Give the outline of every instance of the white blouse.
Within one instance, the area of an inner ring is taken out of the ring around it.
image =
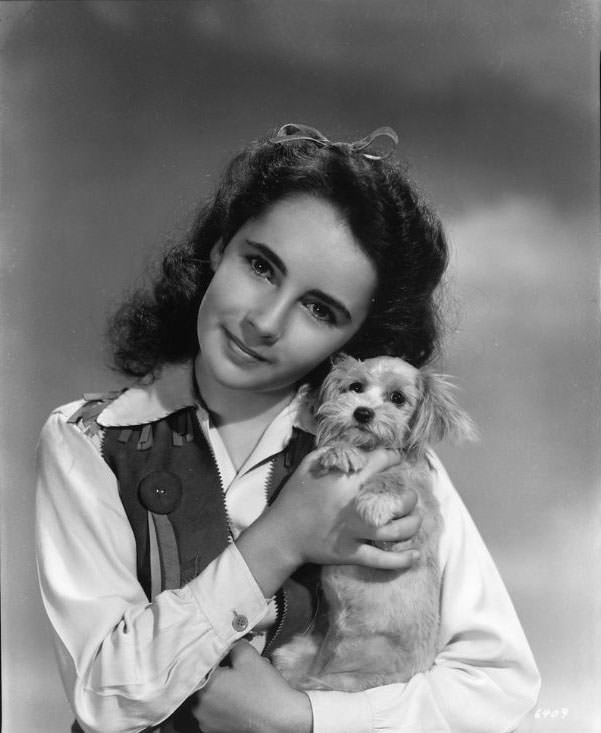
[[[53,628],[60,669],[67,695],[82,727],[91,733],[133,733],[164,721],[193,691],[200,689],[234,642],[253,628],[260,631],[254,643],[261,649],[262,631],[274,621],[273,605],[266,601],[233,542],[202,573],[180,589],[160,592],[150,603],[136,577],[136,550],[134,536],[119,497],[116,478],[99,453],[99,441],[67,421],[82,403],[78,402],[55,409],[42,430],[38,452],[37,523],[38,568],[43,601]],[[321,691],[309,692],[313,713],[313,733],[506,733],[514,729],[536,702],[540,681],[535,662],[501,578],[469,514],[436,458],[434,488],[445,521],[439,551],[442,576],[440,651],[431,670],[408,681],[354,693]],[[294,424],[308,429],[298,400],[293,400],[269,426],[244,466],[236,473],[216,430],[210,426],[207,415],[199,408],[201,424],[222,471],[229,514],[237,536],[265,507],[264,485],[270,458],[288,443]],[[97,419],[102,426],[143,424],[195,403],[191,364],[166,366],[154,382],[137,384],[110,404]],[[248,627],[240,630],[231,623],[240,615],[248,617]]]

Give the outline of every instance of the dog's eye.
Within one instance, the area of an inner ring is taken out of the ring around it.
[[[393,404],[398,405],[403,405],[406,401],[406,397],[401,391],[395,391],[390,394],[390,400]]]
[[[363,392],[363,384],[360,382],[355,382],[350,384],[348,390],[354,392],[359,393]]]

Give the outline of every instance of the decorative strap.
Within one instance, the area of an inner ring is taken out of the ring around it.
[[[120,390],[103,393],[84,393],[83,398],[86,402],[68,419],[68,423],[79,424],[83,432],[90,437],[97,435],[102,429],[97,422],[98,417],[109,403],[116,399],[124,390]]]
[[[288,476],[296,469],[304,457],[315,448],[315,438],[312,434],[295,427],[293,431],[291,439],[288,445],[284,451],[276,455],[272,462],[272,466],[268,489],[268,503],[270,504],[274,501]]]
[[[366,136],[356,141],[348,143],[342,141],[332,142],[315,128],[304,124],[288,123],[280,128],[275,137],[270,139],[270,143],[277,144],[302,140],[311,141],[321,146],[344,147],[352,152],[356,152],[371,160],[384,160],[390,156],[398,144],[398,135],[391,127],[385,126],[376,129]],[[392,144],[389,149],[382,153],[373,152],[365,152],[374,142],[378,138],[387,138]]]

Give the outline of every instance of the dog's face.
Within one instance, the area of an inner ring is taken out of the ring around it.
[[[378,445],[397,449],[404,443],[411,416],[414,412],[419,398],[418,370],[401,359],[386,357],[359,361],[350,357],[342,357],[335,364],[323,384],[319,408],[317,412],[318,426],[318,444],[334,439],[342,439],[370,450]]]
[[[471,420],[454,402],[451,392],[451,386],[442,376],[419,370],[397,357],[379,357],[362,361],[343,355],[336,362],[323,384],[316,416],[318,425],[317,444],[321,445],[336,440],[343,440],[368,450],[381,446],[402,451],[409,457],[420,457],[428,442],[440,440],[446,437],[470,439],[476,435]]]

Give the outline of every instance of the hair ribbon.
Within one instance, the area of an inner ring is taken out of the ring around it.
[[[357,152],[366,158],[372,160],[383,160],[389,157],[398,143],[398,135],[391,127],[385,126],[376,129],[366,136],[356,141],[350,143],[344,142],[332,142],[316,129],[307,125],[291,123],[287,123],[280,128],[275,136],[268,141],[274,144],[304,140],[311,141],[321,146],[346,147],[352,152]],[[365,152],[377,138],[386,138],[393,143],[391,148],[383,153]]]

